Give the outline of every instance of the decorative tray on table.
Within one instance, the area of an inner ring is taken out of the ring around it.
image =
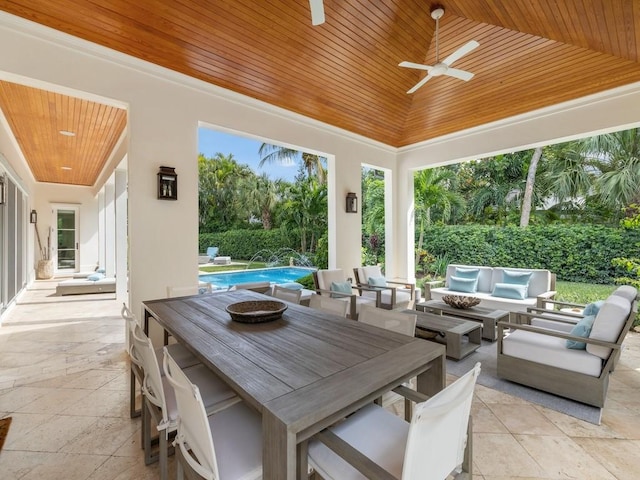
[[[281,318],[283,313],[287,308],[286,304],[282,302],[266,300],[264,301],[245,301],[232,304],[227,306],[226,310],[230,315],[232,320],[243,323],[259,323],[273,321]]]
[[[482,301],[479,298],[467,296],[450,295],[446,295],[442,297],[442,301],[450,306],[454,308],[463,309],[467,309],[477,305]]]

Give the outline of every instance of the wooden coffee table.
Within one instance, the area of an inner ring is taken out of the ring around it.
[[[481,334],[482,326],[477,322],[465,320],[445,315],[422,312],[414,310],[404,310],[405,313],[417,314],[416,336],[421,337],[420,330],[436,333],[433,337],[429,336],[429,339],[446,345],[446,356],[458,360],[465,357],[479,348],[481,344]]]
[[[468,309],[460,309],[454,308],[443,302],[438,300],[428,300],[415,305],[416,311],[430,312],[438,314],[444,314],[455,317],[482,322],[483,326],[482,331],[482,337],[489,340],[494,341],[497,339],[497,322],[509,320],[509,311],[495,310],[476,306]]]

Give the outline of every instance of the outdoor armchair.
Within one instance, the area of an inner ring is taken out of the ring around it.
[[[611,295],[604,303],[595,317],[586,318],[576,325],[572,320],[556,319],[525,312],[518,313],[517,322],[498,322],[497,373],[499,377],[551,393],[598,407],[603,407],[608,389],[609,375],[613,370],[623,341],[633,322],[637,311],[637,301],[632,302],[621,296]],[[541,327],[537,322],[544,322]],[[509,329],[508,335],[504,329]]]
[[[348,317],[352,319],[357,320],[361,304],[369,304],[379,307],[381,300],[381,290],[365,287],[357,287],[351,284],[345,277],[343,270],[339,269],[331,270],[318,270],[313,272],[313,276],[316,293],[320,295],[324,295],[349,303]],[[359,294],[365,291],[373,293],[369,298]]]
[[[389,280],[385,278],[379,266],[366,266],[364,267],[358,267],[353,269],[355,280],[358,287],[363,287],[372,288],[380,290],[380,307],[387,309],[411,308],[412,304],[415,299],[415,283],[398,280]],[[362,291],[361,296],[373,296],[373,292],[366,291]]]

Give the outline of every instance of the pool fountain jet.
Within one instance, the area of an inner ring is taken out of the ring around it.
[[[290,248],[281,248],[273,252],[271,249],[262,249],[252,256],[245,268],[248,269],[253,262],[264,262],[267,267],[273,267],[286,265],[290,266],[313,267],[312,263],[307,256],[296,251]]]

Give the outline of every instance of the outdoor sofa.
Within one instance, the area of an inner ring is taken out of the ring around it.
[[[512,322],[498,322],[497,375],[501,378],[598,407],[603,407],[608,389],[609,375],[613,370],[619,356],[621,345],[635,318],[637,311],[636,290],[629,295],[629,289],[616,291],[601,304],[595,315],[586,316],[577,324],[574,319],[553,318],[533,313],[518,313]]]
[[[530,307],[544,307],[545,301],[555,296],[555,275],[548,270],[542,269],[530,269],[449,264],[447,268],[444,286],[436,287],[439,282],[425,282],[425,300],[441,300],[446,295],[472,296],[481,299],[480,307],[512,312],[525,311]]]

